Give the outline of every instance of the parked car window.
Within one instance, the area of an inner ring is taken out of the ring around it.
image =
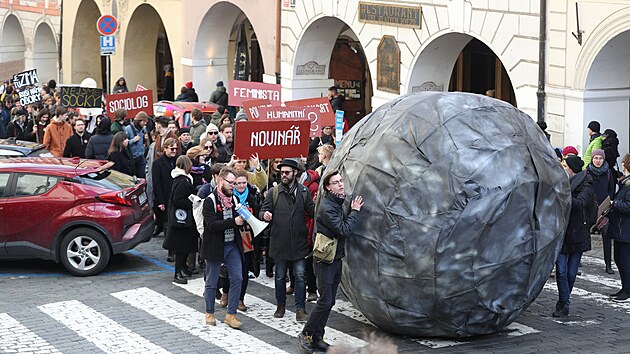
[[[137,186],[136,185],[136,179],[132,176],[127,175],[113,170],[104,170],[79,176],[80,182],[87,185],[98,187],[110,190],[119,190]]]
[[[18,151],[5,149],[0,149],[0,158],[20,157],[24,156],[23,155],[23,154]]]
[[[17,180],[16,191],[15,196],[30,196],[39,195],[47,192],[55,186],[60,179],[61,178],[56,177],[43,175],[25,174],[18,174]]]
[[[7,189],[9,177],[10,177],[10,174],[6,173],[2,174],[0,174],[0,197],[2,197],[6,189]]]

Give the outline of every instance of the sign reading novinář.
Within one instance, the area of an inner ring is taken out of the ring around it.
[[[407,27],[421,29],[422,25],[422,13],[420,5],[403,6],[399,5],[379,4],[360,1],[358,15],[360,23],[361,22],[380,24]]]

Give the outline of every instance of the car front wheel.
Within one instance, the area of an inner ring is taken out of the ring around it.
[[[60,247],[60,251],[61,261],[65,268],[71,273],[78,276],[91,276],[100,273],[108,264],[111,254],[107,241],[101,234],[94,230],[86,228],[80,228],[71,231],[63,238]]]

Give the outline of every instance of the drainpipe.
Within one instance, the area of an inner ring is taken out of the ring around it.
[[[61,1],[60,4],[60,31],[58,34],[59,38],[58,45],[58,76],[57,80],[58,84],[61,84],[62,80],[62,46],[63,34],[62,36],[63,28],[63,1]]]
[[[537,116],[537,122],[545,122],[545,100],[546,96],[545,89],[546,63],[546,0],[540,0],[540,4],[539,45],[539,59],[538,82],[537,99],[538,97]]]
[[[281,14],[282,0],[277,0],[276,17],[276,69],[275,73],[276,79],[276,85],[281,83],[281,25]]]

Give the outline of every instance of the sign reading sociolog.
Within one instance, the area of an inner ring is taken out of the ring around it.
[[[335,114],[333,111],[328,98],[324,97],[316,98],[303,99],[284,102],[287,107],[299,106],[310,107],[315,107],[319,109],[319,123],[320,127],[331,126],[331,127],[335,125]]]
[[[236,129],[238,133],[235,140],[235,155],[240,158],[248,158],[253,154],[258,154],[260,159],[283,158],[287,157],[306,156],[308,155],[310,123],[308,120],[277,120],[273,121],[261,120],[256,121],[240,121],[236,123]]]
[[[281,84],[271,84],[256,82],[234,80],[230,80],[229,83],[229,96],[228,94],[229,105],[238,107],[241,106],[243,101],[258,99],[266,99],[270,100],[272,105],[280,105],[281,101]]]
[[[61,102],[61,106],[71,108],[102,108],[102,89],[98,88],[91,88],[75,86],[61,86],[61,93],[60,98]]]
[[[314,137],[321,136],[321,130],[319,108],[317,107],[301,107],[297,106],[287,107],[274,106],[270,107],[258,107],[259,117],[260,120],[293,120],[297,119],[302,120],[309,120],[311,123],[309,136]]]
[[[32,69],[27,71],[21,72],[13,75],[12,82],[15,89],[20,90],[25,87],[31,86],[39,83],[38,77],[36,69]]]
[[[112,120],[117,109],[125,109],[127,112],[127,116],[132,118],[136,116],[140,111],[144,111],[145,113],[150,114],[153,112],[153,101],[152,90],[146,90],[142,91],[130,92],[118,94],[106,95],[106,108],[107,114]]]

